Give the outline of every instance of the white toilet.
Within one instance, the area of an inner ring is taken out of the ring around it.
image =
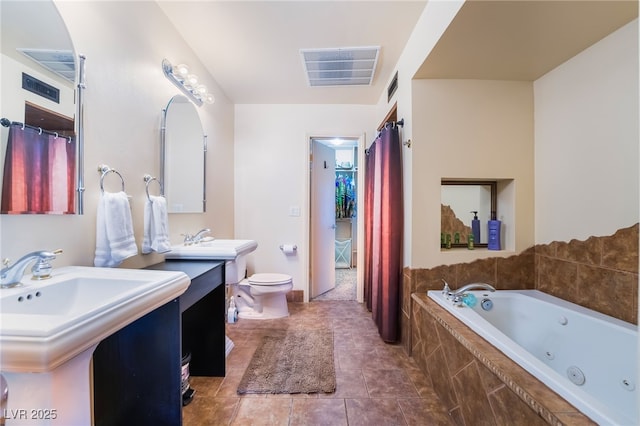
[[[289,316],[286,295],[293,287],[291,275],[272,273],[258,273],[246,278],[246,255],[238,255],[235,260],[226,262],[225,271],[226,283],[229,287],[238,311],[238,317],[246,319],[274,319]]]

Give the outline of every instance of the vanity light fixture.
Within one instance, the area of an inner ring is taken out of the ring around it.
[[[212,104],[216,101],[213,94],[209,93],[207,88],[205,85],[198,83],[198,77],[195,75],[190,73],[188,66],[184,64],[173,66],[167,59],[163,59],[162,66],[165,76],[186,94],[196,105],[201,106],[203,103]]]

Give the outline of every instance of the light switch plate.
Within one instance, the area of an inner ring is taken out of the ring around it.
[[[301,213],[300,207],[298,206],[290,206],[289,212],[289,216],[294,217],[299,217]]]

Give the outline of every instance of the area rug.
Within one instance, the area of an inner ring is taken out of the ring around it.
[[[334,356],[333,333],[329,331],[310,331],[289,331],[280,335],[265,336],[255,352],[251,361],[240,382],[237,393],[242,394],[250,393],[263,394],[328,393],[334,392],[336,387]]]

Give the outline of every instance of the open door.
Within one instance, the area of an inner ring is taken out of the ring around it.
[[[335,259],[334,255],[335,247],[335,153],[333,149],[313,139],[311,150],[312,154],[311,169],[311,274],[311,299],[335,288]]]

